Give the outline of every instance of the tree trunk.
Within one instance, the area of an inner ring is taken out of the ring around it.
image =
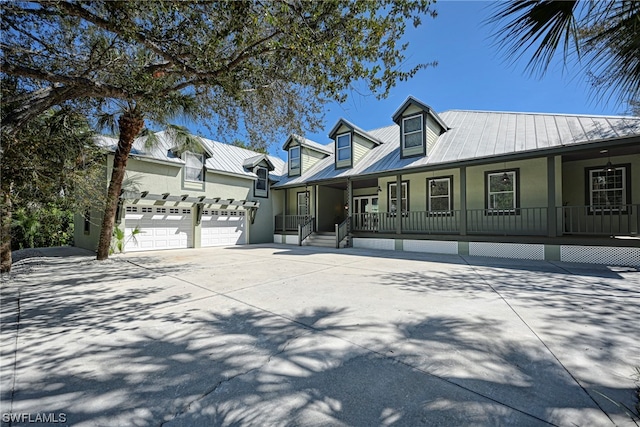
[[[10,272],[12,264],[11,241],[12,204],[11,195],[11,189],[12,185],[10,182],[7,189],[3,188],[1,192],[0,209],[1,214],[0,235],[0,273]]]
[[[134,140],[144,126],[144,118],[137,110],[129,110],[121,115],[118,122],[119,130],[119,137],[118,146],[115,153],[111,178],[108,190],[97,253],[97,260],[104,260],[108,258],[115,222],[115,218],[119,199],[125,174],[126,165]]]

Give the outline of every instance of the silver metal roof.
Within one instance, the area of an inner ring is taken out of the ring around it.
[[[300,145],[325,154],[333,154],[333,142],[325,145],[321,144],[309,139],[300,136],[295,134],[291,134],[281,149],[286,150],[294,138]]]
[[[426,157],[400,158],[399,127],[394,125],[368,131],[369,134],[384,142],[370,151],[359,163],[348,169],[335,169],[334,155],[324,158],[302,175],[290,178],[285,175],[275,187],[294,185],[323,180],[327,180],[428,166],[445,165],[451,163],[523,153],[539,150],[606,141],[614,139],[635,136],[640,136],[640,117],[614,116],[595,116],[531,113],[495,112],[452,110],[440,114],[441,119],[448,125],[449,130],[440,136]]]
[[[255,174],[245,169],[244,165],[247,159],[255,160],[261,153],[203,138],[199,138],[209,157],[205,160],[205,165],[208,171],[217,171],[223,173],[256,178]],[[158,143],[146,149],[144,138],[137,138],[134,142],[130,156],[136,158],[157,160],[181,165],[185,163],[182,159],[174,155],[171,149],[175,146],[175,142],[166,131],[156,133]],[[286,173],[286,164],[282,159],[272,156],[265,156],[274,167],[273,173],[269,174],[278,177]],[[97,144],[109,151],[115,151],[118,139],[105,136],[101,136],[96,139]]]

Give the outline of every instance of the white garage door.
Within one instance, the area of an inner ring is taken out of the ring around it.
[[[204,210],[201,223],[201,247],[228,245],[246,244],[246,220],[245,211],[241,210]]]
[[[125,252],[167,249],[186,248],[193,246],[192,208],[183,208],[160,206],[141,206],[125,205]],[[140,232],[134,236],[133,231],[137,226]]]

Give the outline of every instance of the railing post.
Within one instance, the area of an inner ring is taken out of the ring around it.
[[[556,237],[557,235],[556,199],[556,177],[555,156],[547,156],[547,191],[548,195],[547,210],[547,233],[548,237]]]
[[[298,224],[298,245],[301,246],[302,246],[302,224]]]
[[[466,174],[466,167],[464,166],[460,168],[460,208],[459,231],[459,235],[463,236],[467,235],[467,218],[466,181],[467,181]]]
[[[339,224],[335,224],[335,229],[336,249],[340,248],[339,247],[340,242],[339,229]]]

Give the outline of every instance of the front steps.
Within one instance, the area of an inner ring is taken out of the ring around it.
[[[306,246],[324,247],[335,248],[335,241],[336,239],[335,232],[313,232],[308,238],[304,240],[302,244]],[[348,244],[349,236],[340,243],[340,248],[345,248]]]

